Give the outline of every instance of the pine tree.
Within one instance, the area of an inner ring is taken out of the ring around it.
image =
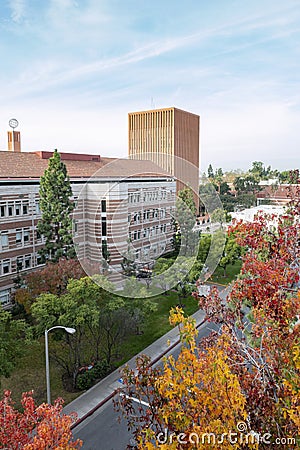
[[[42,218],[38,223],[37,230],[46,238],[45,247],[39,251],[44,260],[56,261],[63,256],[69,258],[75,257],[75,253],[72,238],[72,223],[71,214],[74,208],[74,204],[70,199],[72,195],[71,185],[65,164],[61,160],[60,155],[56,149],[49,161],[48,167],[45,171],[44,175],[41,177],[39,194],[40,196],[40,208],[42,212]]]
[[[214,172],[211,164],[209,164],[208,169],[208,178],[213,178],[214,176]]]

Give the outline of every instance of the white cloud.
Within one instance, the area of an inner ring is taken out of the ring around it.
[[[25,16],[25,12],[26,6],[25,0],[9,0],[9,6],[11,10],[11,17],[14,22],[19,23],[23,20]]]

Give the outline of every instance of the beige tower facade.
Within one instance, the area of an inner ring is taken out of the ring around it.
[[[198,206],[197,196],[199,183],[199,154],[200,132],[200,116],[174,107],[169,108],[157,109],[148,111],[134,112],[128,114],[128,148],[129,158],[134,159],[150,159],[172,175],[177,179],[177,191],[181,189],[186,185],[190,185],[195,193],[195,199]]]

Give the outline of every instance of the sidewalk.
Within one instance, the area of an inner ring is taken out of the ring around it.
[[[98,383],[67,405],[63,410],[65,414],[69,414],[72,412],[76,412],[78,416],[77,422],[72,427],[76,426],[93,413],[115,395],[117,390],[120,386],[119,377],[120,379],[120,370],[124,367],[123,365]],[[175,327],[163,336],[139,353],[148,355],[151,359],[151,365],[155,364],[161,357],[165,355],[179,343],[179,334],[178,327]],[[199,327],[203,322],[205,316],[204,312],[199,310],[192,316],[196,321],[196,326]],[[126,363],[132,368],[135,368],[135,363],[137,355],[136,355]]]

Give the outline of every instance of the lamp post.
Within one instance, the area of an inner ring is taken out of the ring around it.
[[[73,334],[77,331],[73,328],[72,328],[61,326],[54,326],[47,330],[46,328],[45,333],[45,349],[46,369],[46,376],[47,396],[47,403],[49,404],[51,403],[50,382],[49,360],[48,341],[48,334],[51,330],[56,329],[62,329],[66,331],[66,332],[70,334]]]

